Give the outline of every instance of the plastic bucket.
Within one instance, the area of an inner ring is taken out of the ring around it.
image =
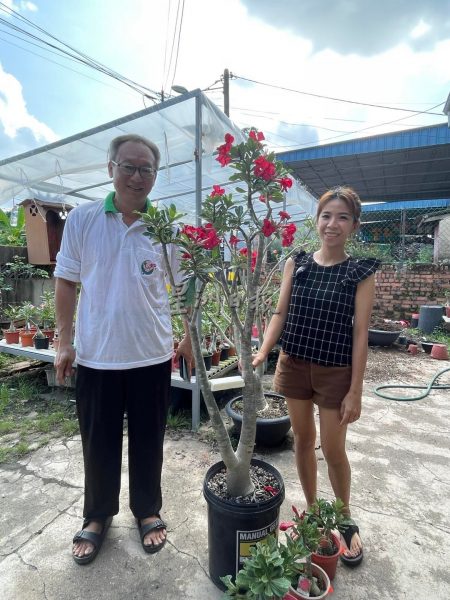
[[[270,499],[249,504],[237,503],[233,500],[225,500],[218,497],[208,488],[207,483],[214,475],[225,467],[222,461],[212,466],[205,475],[203,491],[208,507],[208,533],[209,571],[212,581],[221,589],[226,589],[219,577],[230,575],[234,578],[236,574],[242,567],[244,559],[250,556],[250,547],[272,535],[278,535],[279,513],[280,508],[285,496],[285,489],[281,475],[274,467],[260,460],[252,459],[252,465],[262,467],[276,478],[279,483],[279,493]]]
[[[444,308],[442,305],[425,305],[420,307],[420,314],[418,324],[418,328],[422,330],[425,333],[432,333],[434,329],[442,323],[442,319]]]

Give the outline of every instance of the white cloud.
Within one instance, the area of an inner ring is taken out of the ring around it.
[[[38,12],[38,7],[34,3],[28,0],[21,0],[18,4],[13,1],[15,0],[3,0],[3,4],[8,8],[17,12],[21,11]]]
[[[29,113],[23,95],[22,86],[18,80],[10,74],[4,71],[0,64],[0,124],[4,130],[5,135],[13,139],[17,136],[20,130],[27,129],[31,132],[37,143],[47,143],[55,141],[59,138],[52,129]]]

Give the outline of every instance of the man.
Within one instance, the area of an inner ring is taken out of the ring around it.
[[[147,197],[154,185],[160,160],[160,152],[153,142],[136,135],[124,135],[112,140],[109,150],[108,171],[115,189],[104,201],[88,202],[69,212],[55,271],[57,323],[60,341],[55,363],[57,378],[61,384],[71,373],[76,354],[77,364],[76,399],[83,450],[85,474],[84,524],[74,538],[72,554],[78,564],[90,563],[98,553],[113,516],[118,513],[122,451],[123,415],[126,410],[128,421],[130,507],[137,521],[143,549],[151,553],[159,551],[166,541],[166,526],[159,514],[162,503],[160,483],[163,457],[163,444],[170,389],[171,362],[173,347],[170,314],[161,247],[144,235],[145,226],[136,211],[145,212],[148,201]],[[78,282],[81,286],[76,322],[76,353],[72,345],[72,333]],[[180,343],[179,353],[191,360],[190,340]],[[170,258],[173,272],[179,271],[176,251],[173,247]]]

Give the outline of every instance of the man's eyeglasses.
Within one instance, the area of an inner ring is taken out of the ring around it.
[[[122,173],[127,176],[133,176],[137,170],[141,178],[149,180],[153,178],[156,174],[157,170],[151,167],[144,166],[140,166],[140,167],[124,163],[118,163],[112,160],[111,159],[111,163],[119,168]]]

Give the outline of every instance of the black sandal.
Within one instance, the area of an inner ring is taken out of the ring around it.
[[[347,546],[347,549],[350,550],[352,538],[355,533],[359,534],[359,528],[356,524],[353,519],[347,519],[345,523],[338,528]],[[362,563],[363,557],[363,550],[362,547],[359,554],[353,557],[347,556],[345,554],[341,554],[340,557],[342,563],[349,567],[353,568],[357,566]]]
[[[114,517],[111,516],[102,521],[103,527],[101,533],[96,533],[85,530],[85,527],[92,521],[101,521],[100,519],[84,519],[82,529],[76,533],[73,539],[73,543],[84,541],[91,543],[94,547],[93,551],[86,555],[80,557],[72,554],[72,557],[75,562],[80,565],[84,565],[92,562],[100,551],[104,539]]]
[[[150,523],[146,524],[142,524],[140,519],[137,519],[137,523],[140,535],[141,544],[145,552],[151,554],[159,552],[162,549],[166,542],[167,536],[163,541],[158,544],[145,544],[144,539],[147,534],[152,531],[157,530],[167,529],[167,524],[159,518],[154,521]]]

